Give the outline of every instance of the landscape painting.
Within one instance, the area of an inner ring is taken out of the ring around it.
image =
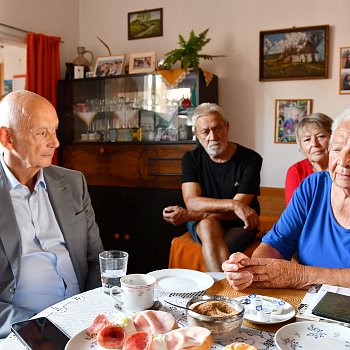
[[[134,12],[128,13],[128,40],[141,39],[160,36],[163,36],[163,9],[161,8],[156,9]]]
[[[259,81],[280,80],[303,79],[319,79],[328,77],[328,61],[329,39],[329,25],[320,26],[306,27],[288,29],[265,31],[260,31],[259,68]]]

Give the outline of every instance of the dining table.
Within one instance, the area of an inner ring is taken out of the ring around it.
[[[73,337],[82,332],[91,325],[98,314],[105,314],[109,319],[120,318],[125,314],[117,307],[115,299],[103,292],[102,288],[100,287],[95,289],[76,295],[49,307],[38,314],[34,317],[46,317],[58,326],[69,338]],[[156,291],[156,298],[159,302],[160,310],[170,312],[174,317],[180,327],[184,327],[188,326],[186,311],[183,308],[171,305],[185,306],[188,300],[194,296],[205,295],[217,295],[236,298],[244,297],[253,294],[281,299],[289,303],[296,311],[306,292],[304,291],[289,289],[260,289],[248,288],[241,292],[234,291],[229,285],[224,277],[224,273],[212,273],[208,273],[214,280],[214,284],[205,290],[194,293],[171,293],[163,291]],[[253,345],[259,350],[278,350],[274,340],[275,332],[281,327],[297,320],[293,317],[286,321],[275,324],[256,323],[244,320],[240,330],[231,338],[216,340],[211,349],[221,350],[224,346],[234,342],[244,342]],[[15,335],[12,333],[0,342],[0,350],[27,350]],[[91,342],[90,349],[99,349],[97,341]],[[171,304],[167,304],[169,300]]]

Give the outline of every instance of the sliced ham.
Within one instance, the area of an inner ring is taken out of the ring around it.
[[[149,350],[151,345],[152,339],[152,335],[145,331],[139,331],[129,336],[128,336],[125,341],[122,350]]]
[[[212,338],[211,333],[208,329],[201,327],[187,327],[185,328],[179,328],[174,330],[167,333],[162,337],[154,337],[152,345],[150,350],[161,350],[165,349],[170,350],[179,350],[183,349],[190,350],[209,350],[214,341],[213,336]]]
[[[113,324],[108,324],[101,329],[97,335],[97,340],[98,344],[104,348],[109,349],[121,349],[123,346],[125,339],[125,332],[124,328]]]
[[[146,310],[147,311],[142,311],[135,314],[133,318],[133,322],[135,327],[137,331],[145,331],[152,334],[159,334],[166,333],[178,327],[175,318],[170,313],[162,311]]]
[[[109,323],[109,321],[107,317],[103,314],[99,314],[94,320],[92,324],[86,331],[87,335],[91,336],[92,337],[96,337],[97,333],[105,326]]]

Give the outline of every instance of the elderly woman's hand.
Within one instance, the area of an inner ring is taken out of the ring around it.
[[[305,273],[305,267],[297,263],[281,259],[269,258],[250,258],[241,253],[235,253],[230,256],[228,260],[223,263],[222,268],[225,273],[227,281],[234,290],[239,291],[244,289],[250,286],[256,288],[288,288],[301,289],[310,284]]]
[[[244,289],[248,287],[253,281],[253,275],[249,270],[243,266],[251,259],[247,256],[242,253],[233,253],[229,258],[229,259],[222,264],[222,268],[226,276],[227,281],[234,290],[239,291]]]
[[[246,269],[253,274],[253,280],[252,287],[257,288],[287,288],[302,289],[309,285],[305,271],[305,266],[301,265],[294,261],[290,261],[282,259],[268,258],[252,258],[246,263],[252,265]]]

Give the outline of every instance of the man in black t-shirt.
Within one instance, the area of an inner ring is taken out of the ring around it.
[[[262,164],[262,157],[254,151],[228,140],[228,134],[229,124],[225,118],[223,111],[218,105],[210,103],[203,103],[197,107],[194,114],[195,132],[199,145],[196,149],[185,154],[182,163],[182,193],[187,209],[177,206],[171,206],[163,209],[163,218],[167,221],[176,225],[186,222],[194,241],[202,245],[202,251],[207,271],[222,271],[221,264],[229,258],[230,253],[237,251],[243,251],[255,238],[258,226],[260,210],[257,197],[260,193],[260,172]]]

